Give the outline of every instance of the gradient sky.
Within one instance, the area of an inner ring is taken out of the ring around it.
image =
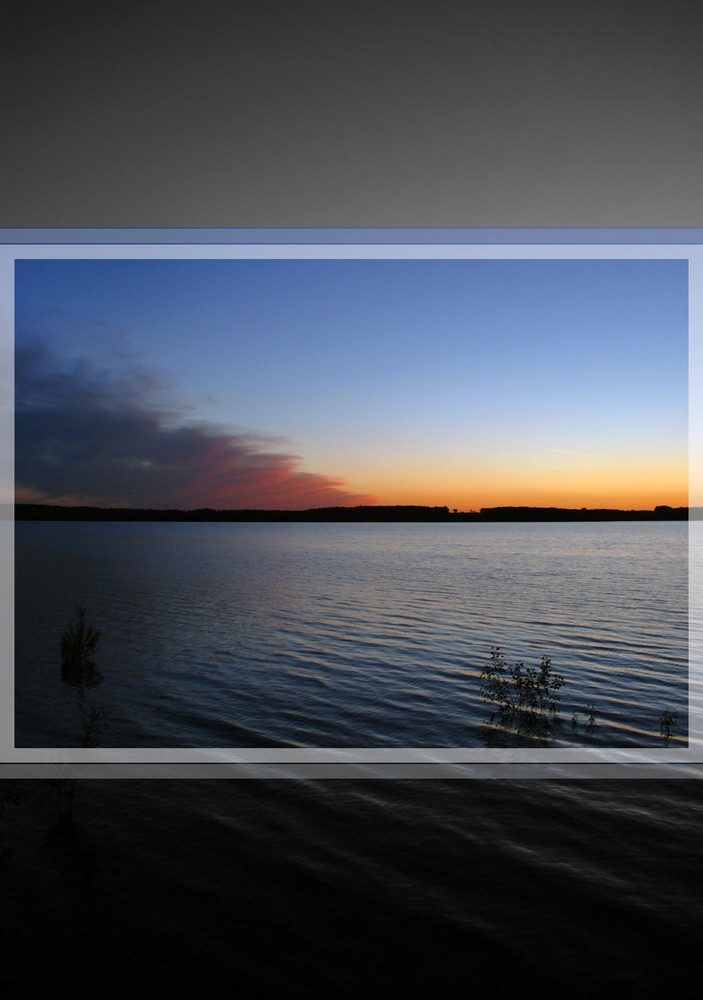
[[[18,499],[125,506],[298,508],[358,503],[439,504],[466,510],[503,504],[638,508],[687,503],[687,263],[673,260],[526,260],[48,261],[18,261],[16,270],[17,470]]]

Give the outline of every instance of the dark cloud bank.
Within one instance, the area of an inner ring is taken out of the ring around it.
[[[346,492],[344,480],[321,474],[298,471],[303,459],[296,455],[266,450],[271,440],[251,433],[238,433],[217,425],[185,420],[186,406],[173,408],[155,403],[157,377],[141,368],[120,373],[85,362],[61,364],[39,339],[16,350],[16,479],[18,500],[113,506],[166,508],[296,509],[376,503],[377,497]]]

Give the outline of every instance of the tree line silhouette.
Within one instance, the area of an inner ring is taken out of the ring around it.
[[[230,522],[238,521],[357,522],[451,522],[570,521],[685,520],[689,519],[689,508],[660,505],[651,510],[636,510],[511,506],[488,507],[475,511],[461,511],[444,506],[402,505],[364,505],[352,507],[329,507],[300,510],[222,509],[200,508],[188,510],[170,509],[71,506],[19,503],[15,505],[15,520],[172,521]],[[701,510],[693,508],[690,517],[696,517]]]

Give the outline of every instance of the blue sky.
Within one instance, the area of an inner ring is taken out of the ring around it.
[[[285,506],[364,502],[445,504],[465,510],[505,503],[574,506],[652,507],[655,503],[685,503],[687,431],[687,263],[673,260],[206,260],[18,261],[16,273],[18,373],[18,488],[34,500],[163,506]],[[133,419],[149,414],[148,450],[129,457],[127,422],[118,436],[110,421],[121,409]],[[101,476],[90,476],[90,456],[100,452]],[[161,448],[169,454],[169,473],[159,480]],[[68,406],[89,383],[80,411]],[[253,468],[267,468],[258,493]],[[110,463],[119,472],[110,488]],[[181,453],[185,480],[177,475]],[[231,463],[228,446],[240,457]]]

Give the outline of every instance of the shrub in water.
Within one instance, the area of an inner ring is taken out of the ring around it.
[[[100,682],[100,676],[92,659],[100,644],[101,632],[86,624],[84,607],[77,607],[77,624],[68,626],[64,631],[61,641],[61,653],[62,675],[64,682],[73,686],[84,687],[91,687]]]
[[[490,661],[482,668],[482,685],[481,692],[484,700],[495,703],[501,715],[511,715],[529,713],[542,715],[546,713],[557,714],[559,699],[558,690],[564,685],[564,677],[552,669],[549,657],[542,657],[539,667],[524,667],[524,662],[516,662],[514,666],[507,667],[499,646],[491,649]]]
[[[678,714],[665,708],[663,709],[659,720],[660,726],[660,732],[667,742],[671,736],[675,723]]]
[[[89,663],[91,658],[99,647],[101,632],[85,624],[85,608],[78,606],[77,611],[77,624],[69,626],[64,631],[61,642],[61,651],[62,663],[74,666],[83,666]]]

